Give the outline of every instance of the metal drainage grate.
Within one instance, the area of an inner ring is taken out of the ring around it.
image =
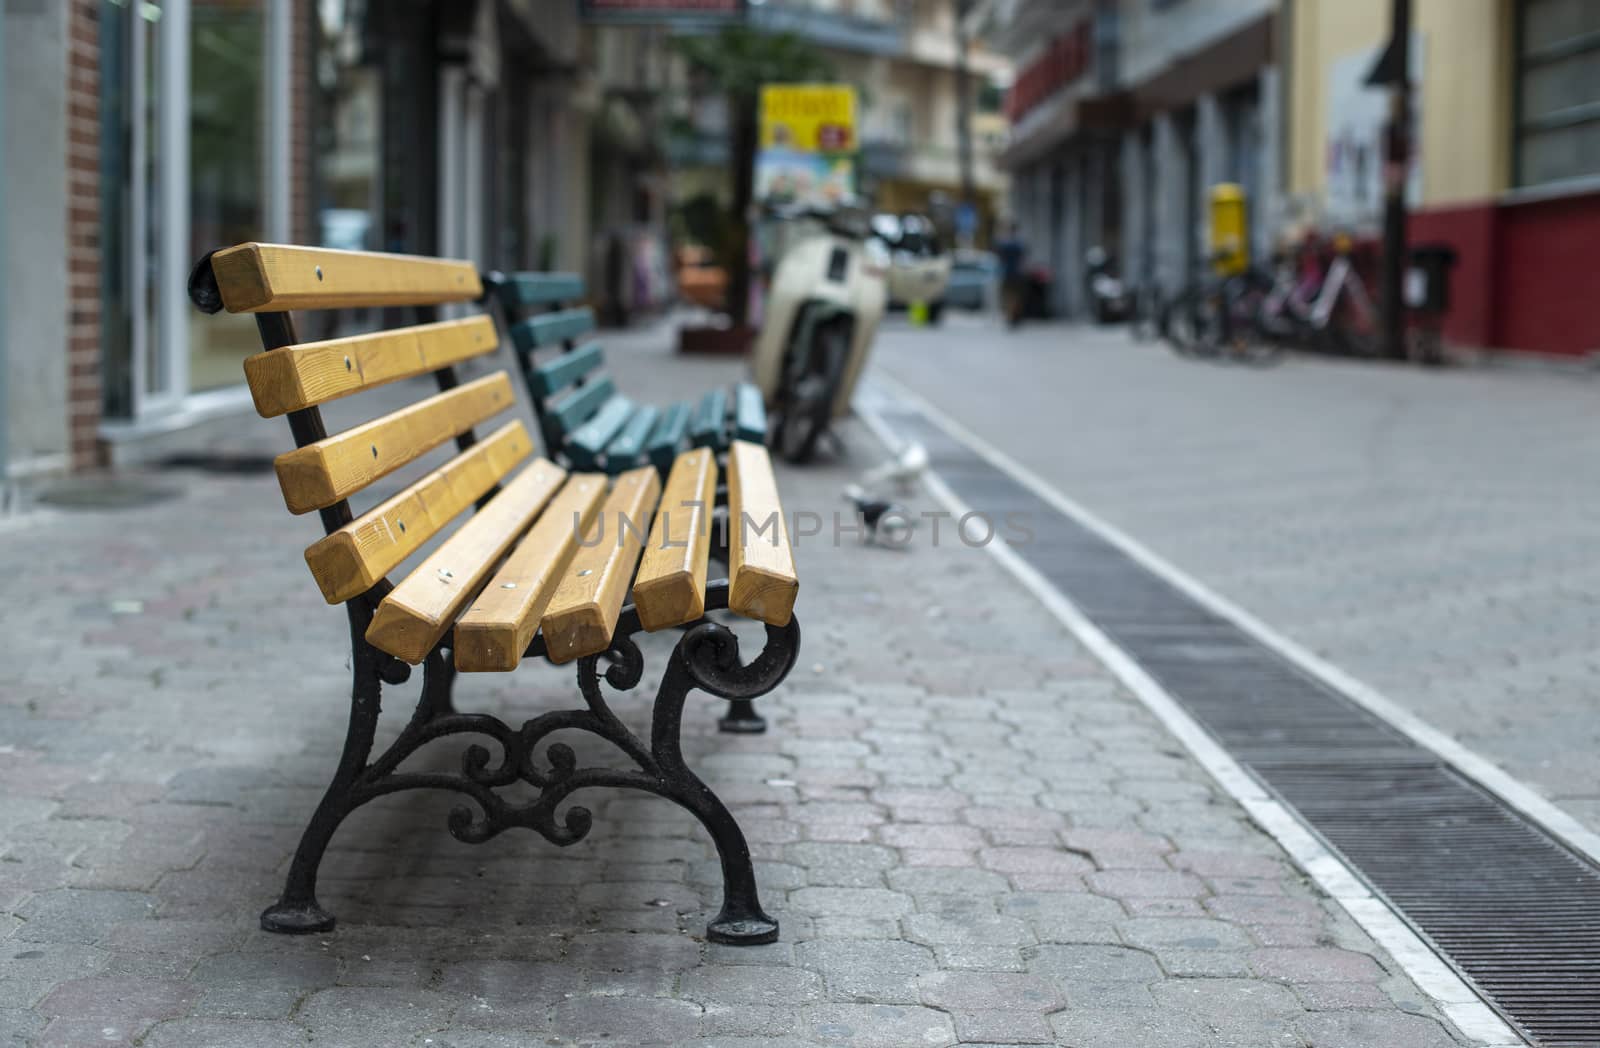
[[[968,505],[997,519],[1008,513],[1028,514],[1036,539],[1016,551],[1151,674],[1246,768],[1289,805],[1526,1038],[1549,1048],[1600,1047],[1600,870],[1379,719],[1178,590],[911,411],[885,412],[894,430],[927,446],[932,468]]]

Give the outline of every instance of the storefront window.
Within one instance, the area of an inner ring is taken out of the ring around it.
[[[265,15],[269,0],[192,0],[190,10],[190,241],[192,258],[216,248],[264,237]],[[208,318],[193,313],[189,341],[189,391],[201,391],[242,382],[242,359],[260,347],[252,317],[223,314]]]
[[[1600,4],[1590,0],[1524,0],[1519,8],[1517,71],[1518,103],[1516,117],[1516,183],[1524,187],[1600,175]]]

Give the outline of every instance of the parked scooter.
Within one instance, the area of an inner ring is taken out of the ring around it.
[[[886,306],[888,258],[871,257],[866,243],[870,233],[866,214],[854,208],[829,209],[806,208],[776,213],[772,239],[777,261],[768,290],[764,320],[753,350],[754,379],[773,410],[768,441],[788,462],[809,462],[833,418],[845,413]]]
[[[1100,324],[1116,323],[1127,319],[1131,311],[1130,295],[1124,282],[1113,273],[1110,257],[1103,247],[1095,246],[1088,249],[1085,258],[1085,289],[1094,320]]]

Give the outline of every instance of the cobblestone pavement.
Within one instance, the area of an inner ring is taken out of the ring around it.
[[[49,514],[3,525],[4,626],[15,647],[0,673],[0,1045],[278,1046],[295,1044],[491,1048],[532,1045],[906,1046],[1053,1044],[1083,1048],[1447,1046],[1458,1042],[1391,960],[1315,890],[1130,696],[982,552],[958,545],[901,552],[813,538],[801,544],[803,653],[794,677],[764,704],[773,728],[765,737],[718,737],[711,702],[693,702],[685,731],[688,759],[733,806],[756,850],[765,905],[784,925],[779,944],[737,950],[699,938],[720,886],[710,841],[668,803],[632,795],[596,795],[594,832],[569,850],[515,832],[473,848],[443,832],[448,800],[400,795],[356,813],[333,842],[320,894],[342,923],[332,935],[288,939],[259,932],[254,915],[275,896],[294,842],[336,759],[345,717],[348,653],[343,612],[322,605],[299,557],[317,525],[285,514],[271,476],[166,472],[180,497],[140,509]],[[463,677],[457,703],[517,719],[576,699],[570,672],[536,664],[507,677]],[[882,454],[863,429],[850,427],[851,462],[780,477],[789,508],[832,512],[843,477]],[[619,339],[624,387],[681,385],[730,372],[722,361],[678,364]],[[280,426],[248,423],[231,442],[241,448],[286,442]],[[415,684],[388,689],[391,718],[403,717]],[[648,712],[644,698],[619,700],[619,712],[636,727]],[[657,672],[672,637],[653,637],[644,652]]]
[[[1097,514],[1192,575],[1534,786],[1591,828],[1600,830],[1600,724],[1593,688],[1600,665],[1600,563],[1592,550],[1600,525],[1600,387],[1593,375],[1476,368],[1431,370],[1300,357],[1267,371],[1184,360],[1158,345],[1136,345],[1119,330],[1035,324],[1010,334],[974,317],[957,315],[939,332],[891,329],[881,341],[878,366]]]

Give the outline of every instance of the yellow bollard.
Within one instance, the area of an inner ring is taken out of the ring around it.
[[[908,306],[908,318],[914,326],[924,326],[928,320],[928,307],[925,302],[919,300],[911,302]]]
[[[1243,187],[1235,183],[1219,183],[1212,186],[1209,193],[1210,227],[1209,249],[1213,272],[1221,278],[1243,273],[1249,266],[1249,242],[1247,232],[1247,204]]]

